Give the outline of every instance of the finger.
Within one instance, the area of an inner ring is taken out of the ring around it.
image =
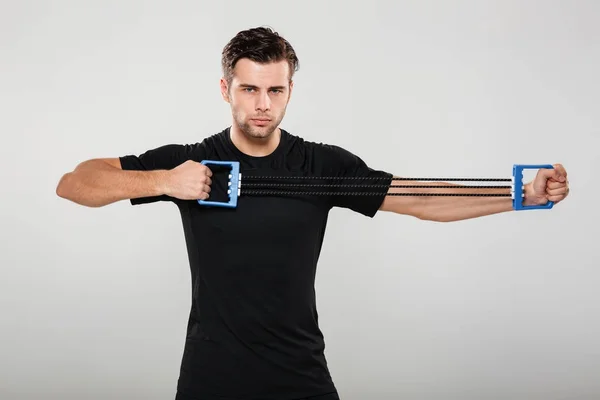
[[[566,186],[565,182],[558,182],[553,180],[549,180],[547,183],[546,187],[551,190],[566,187]]]
[[[199,178],[199,182],[205,184],[209,185],[212,184],[212,180],[209,176],[205,175],[201,175]]]
[[[567,172],[563,165],[559,163],[553,165],[554,169],[562,176],[567,177]]]
[[[203,187],[203,191],[206,193],[210,193],[211,191],[211,187],[207,185],[204,185]]]
[[[211,168],[205,167],[205,172],[206,176],[211,177],[213,176],[212,171],[209,169]]]
[[[560,202],[560,201],[564,200],[565,196],[566,195],[558,195],[556,196],[549,196],[547,197],[548,201],[550,201],[556,203]]]
[[[538,174],[540,175],[547,180],[551,179],[555,179],[559,177],[557,170],[548,168],[544,168],[540,169]]]
[[[557,189],[547,189],[546,192],[549,196],[555,196],[566,195],[568,192],[567,187],[565,186]]]
[[[560,182],[565,182],[566,180],[567,174],[565,168],[560,164],[555,164],[553,167],[555,168],[551,171],[554,171],[554,176],[550,177],[553,179]]]

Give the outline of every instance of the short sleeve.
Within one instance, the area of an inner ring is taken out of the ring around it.
[[[343,187],[335,188],[330,198],[331,206],[349,209],[369,217],[374,217],[385,199],[389,186],[392,182],[393,174],[370,167],[357,155],[341,147],[332,145],[321,145],[321,155],[324,168],[322,174],[345,179],[334,179],[327,183],[362,185],[373,185],[373,187]],[[374,192],[378,194],[370,194]]]
[[[194,160],[199,162],[206,157],[206,151],[203,143],[195,144],[169,144],[148,150],[138,155],[130,154],[119,157],[122,170],[146,171],[159,170],[170,170],[189,160]],[[130,199],[132,205],[151,203],[159,201],[172,201],[177,200],[165,195],[160,196],[144,197],[140,198]]]

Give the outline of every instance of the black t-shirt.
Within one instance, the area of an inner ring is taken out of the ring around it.
[[[296,399],[336,392],[324,354],[324,339],[318,324],[314,284],[317,263],[321,249],[329,212],[332,207],[344,207],[373,218],[384,199],[384,195],[354,196],[324,195],[244,196],[242,191],[236,208],[210,207],[165,196],[131,199],[133,205],[169,200],[177,205],[181,215],[191,271],[192,301],[187,330],[187,335],[177,388],[178,392],[195,399],[274,399]],[[368,183],[390,185],[392,175],[369,167],[357,156],[337,146],[310,142],[281,129],[281,140],[274,153],[263,157],[248,156],[233,146],[228,128],[197,143],[184,145],[172,144],[149,150],[139,156],[129,155],[119,158],[124,170],[171,169],[188,160],[239,161],[244,189],[244,176],[371,177]],[[214,173],[213,180],[214,192],[210,200],[225,200],[227,174]]]

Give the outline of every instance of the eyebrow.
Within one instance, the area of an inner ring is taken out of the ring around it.
[[[247,84],[243,83],[239,85],[239,86],[243,88],[251,88],[256,89],[259,88],[255,85]],[[278,90],[285,89],[286,89],[286,86],[273,86],[269,87],[270,90],[275,89],[280,89]]]

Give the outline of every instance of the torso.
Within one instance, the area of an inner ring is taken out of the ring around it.
[[[235,209],[203,206],[193,201],[179,202],[189,254],[192,275],[193,301],[179,383],[180,392],[228,394],[232,397],[271,390],[275,400],[280,393],[300,398],[335,391],[326,363],[323,337],[318,325],[314,288],[314,279],[330,206],[326,198],[260,197],[241,195]],[[281,145],[271,156],[256,158],[245,156],[232,147],[225,131],[206,141],[206,159],[240,162],[243,186],[245,175],[322,175],[319,164],[303,141],[283,132]],[[227,179],[216,172],[212,182],[216,188],[213,196],[219,200],[218,186]]]

